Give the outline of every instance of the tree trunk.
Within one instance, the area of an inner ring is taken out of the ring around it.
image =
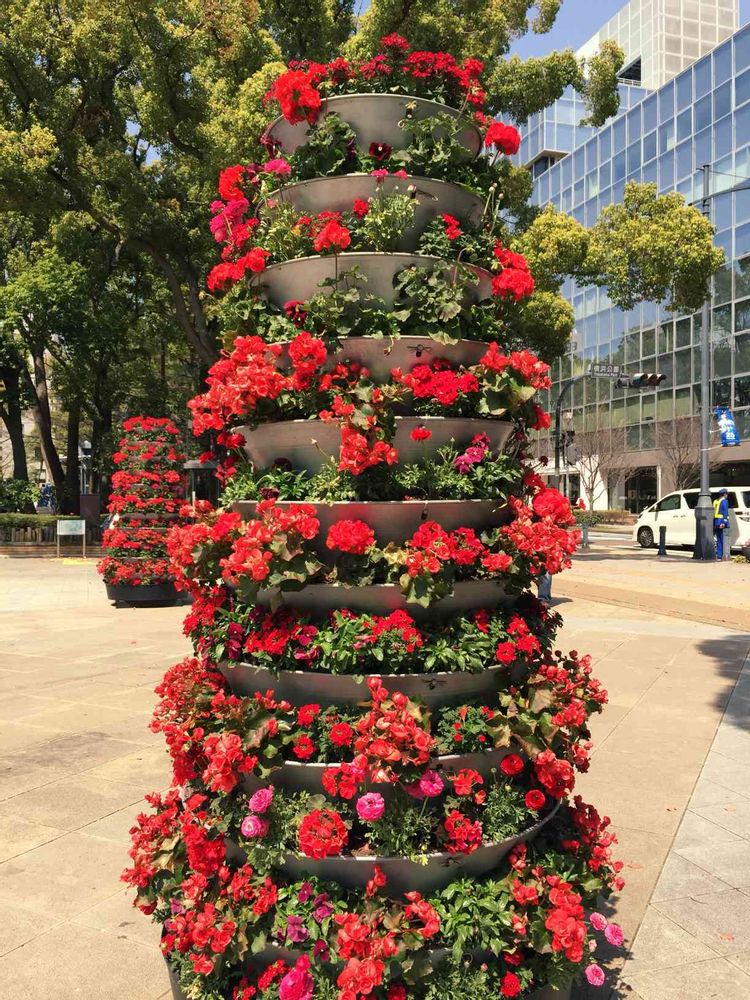
[[[0,368],[0,379],[5,387],[5,397],[4,404],[0,409],[0,417],[3,421],[11,444],[13,464],[13,478],[27,480],[28,476],[28,468],[25,444],[23,433],[23,409],[21,403],[20,381],[18,369],[8,366]]]
[[[79,444],[81,410],[80,401],[72,400],[68,407],[66,453],[65,488],[64,496],[61,501],[61,510],[65,513],[80,513],[80,477]]]
[[[62,497],[65,487],[65,473],[53,438],[50,406],[43,346],[35,344],[32,350],[33,376],[26,370],[26,379],[32,394],[32,412],[39,436],[43,458],[54,485],[58,498]]]

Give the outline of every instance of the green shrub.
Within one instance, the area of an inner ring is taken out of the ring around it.
[[[577,525],[582,526],[593,527],[603,522],[602,516],[600,512],[581,509],[574,506],[573,511]]]
[[[19,479],[0,479],[0,512],[4,513],[11,512],[19,512],[30,505],[34,505],[38,496],[38,489],[27,480]]]

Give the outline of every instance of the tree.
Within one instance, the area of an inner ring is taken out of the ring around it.
[[[626,449],[625,432],[623,427],[611,427],[609,421],[609,410],[603,407],[595,407],[590,414],[586,411],[585,424],[581,432],[576,436],[577,467],[580,477],[581,485],[588,501],[589,506],[593,508],[602,497],[606,498],[609,490],[615,487],[627,470],[624,460]]]
[[[631,182],[626,185],[622,204],[606,206],[591,231],[585,268],[592,283],[605,287],[611,300],[621,309],[630,310],[641,300],[668,301],[669,309],[687,311],[698,310],[709,294],[710,277],[724,262],[724,252],[712,244],[714,230],[710,222],[694,208],[686,204],[682,194],[674,192],[658,196],[656,184],[636,184]]]
[[[700,418],[696,416],[687,416],[666,421],[662,421],[656,424],[656,446],[663,456],[674,490],[682,490],[695,485],[700,474],[701,454],[701,437]],[[717,468],[721,463],[721,456],[714,452],[709,451],[709,468]]]

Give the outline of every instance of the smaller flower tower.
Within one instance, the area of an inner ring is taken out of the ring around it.
[[[156,603],[176,600],[176,592],[170,571],[166,550],[167,531],[177,522],[184,495],[184,479],[181,469],[185,457],[180,448],[180,433],[170,419],[138,416],[124,421],[122,438],[113,459],[118,468],[112,478],[113,489],[108,508],[112,520],[104,535],[103,544],[106,554],[97,567],[105,582],[108,598],[116,603]]]

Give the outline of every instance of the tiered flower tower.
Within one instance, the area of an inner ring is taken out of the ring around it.
[[[118,451],[113,456],[117,469],[112,478],[112,491],[108,509],[113,518],[103,537],[104,557],[97,566],[104,579],[108,598],[116,603],[161,603],[175,600],[177,595],[166,549],[167,532],[179,519],[179,510],[184,502],[184,478],[181,467],[185,457],[180,448],[180,433],[170,419],[136,416],[125,421]]]
[[[167,672],[153,726],[167,738],[174,765],[174,790],[149,798],[153,810],[135,826],[127,881],[137,888],[137,904],[160,921],[175,997],[287,1000],[474,1000],[481,996],[559,996],[579,972],[595,985],[605,979],[592,954],[596,929],[616,945],[622,931],[590,908],[620,882],[607,820],[572,794],[575,771],[587,769],[589,716],[607,701],[585,657],[556,651],[553,641],[561,620],[533,596],[533,582],[566,566],[576,542],[569,503],[534,473],[527,433],[549,419],[531,397],[549,384],[547,366],[511,340],[512,317],[535,287],[524,258],[506,248],[512,236],[496,215],[516,130],[481,118],[481,63],[458,65],[446,54],[410,53],[405,41],[392,35],[371,63],[295,67],[278,79],[268,95],[283,111],[264,136],[267,162],[225,169],[211,227],[224,251],[208,280],[234,333],[231,350],[210,371],[208,392],[192,402],[196,433],[215,432],[226,486],[224,509],[197,504],[192,523],[171,533],[169,546],[179,582],[194,598],[185,626],[196,654]]]

